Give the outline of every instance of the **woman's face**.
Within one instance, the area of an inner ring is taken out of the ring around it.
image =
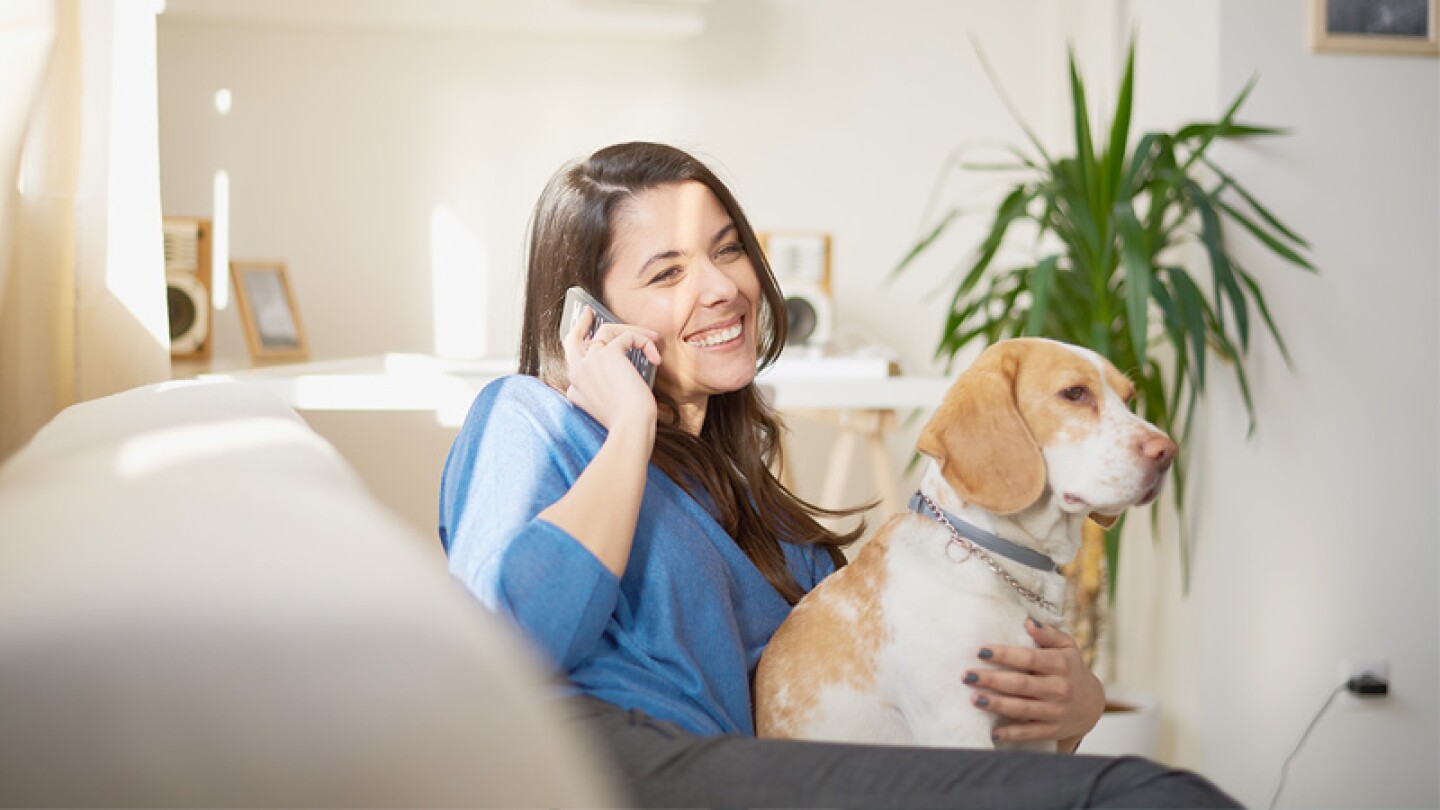
[[[757,274],[741,242],[734,222],[713,192],[700,182],[686,182],[659,186],[636,195],[618,211],[613,227],[610,267],[602,282],[602,298],[621,321],[657,331],[661,360],[655,386],[685,408],[703,407],[709,395],[738,390],[751,382],[756,371],[758,315],[761,292]]]

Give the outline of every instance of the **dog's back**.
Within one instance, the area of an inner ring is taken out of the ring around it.
[[[891,524],[907,518],[896,516],[862,547],[855,560],[825,580],[799,603],[771,640],[756,672],[756,720],[758,736],[848,741],[872,740],[905,743],[909,736],[908,729],[883,698],[877,664],[883,648],[890,640],[881,605],[888,573],[885,560]]]

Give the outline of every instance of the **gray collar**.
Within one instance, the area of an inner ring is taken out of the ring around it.
[[[916,513],[933,517],[938,520],[942,515],[958,533],[978,546],[1032,568],[1046,572],[1058,572],[1058,566],[1051,558],[1034,550],[1004,539],[962,520],[952,513],[937,506],[933,507],[940,512],[936,515],[929,504],[928,506],[923,495],[917,491],[910,500],[909,508]]]

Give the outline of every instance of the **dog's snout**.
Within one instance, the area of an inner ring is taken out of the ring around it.
[[[1152,434],[1144,439],[1138,449],[1142,457],[1155,463],[1163,469],[1168,469],[1176,454],[1177,447],[1173,440],[1162,434]]]

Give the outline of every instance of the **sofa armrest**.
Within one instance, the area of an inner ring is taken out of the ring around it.
[[[0,469],[0,787],[0,805],[99,805],[562,806],[607,804],[615,797],[575,729],[564,724],[541,692],[539,668],[522,642],[448,577],[427,542],[379,504],[337,453],[282,402],[258,388],[232,383],[165,383],[74,406],[61,414]]]

